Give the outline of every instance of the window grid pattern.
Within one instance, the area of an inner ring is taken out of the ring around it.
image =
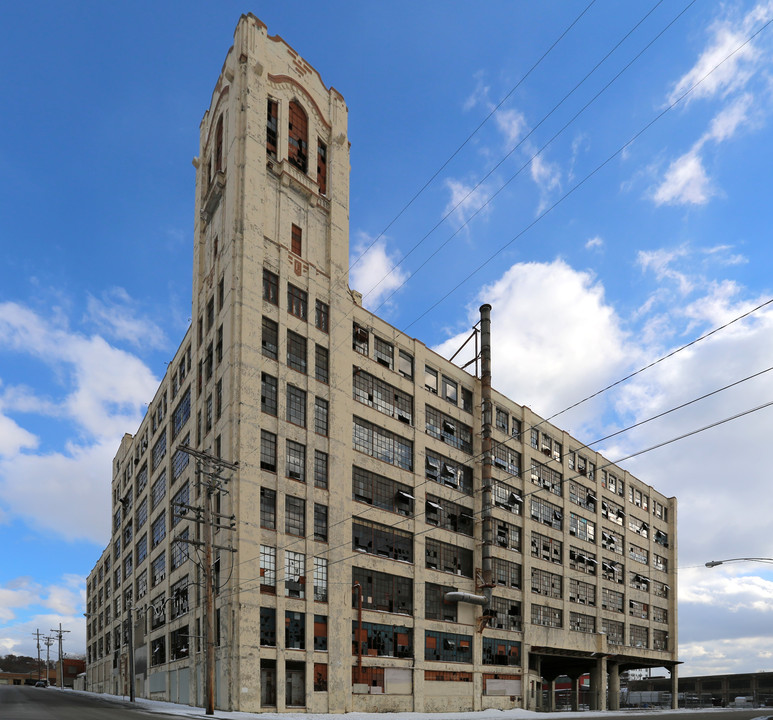
[[[495,614],[489,617],[489,626],[493,628],[511,631],[520,632],[523,630],[522,607],[520,602],[509,599],[496,597],[492,597],[490,608]]]
[[[308,314],[308,296],[307,292],[289,283],[287,289],[287,309],[289,313],[302,320],[307,320]]]
[[[590,606],[596,606],[596,586],[592,584],[572,578],[569,579],[569,601]]]
[[[522,565],[499,558],[492,558],[492,573],[494,582],[499,586],[507,587],[517,589],[521,589],[522,585]]]
[[[302,599],[305,598],[305,555],[301,553],[289,551],[285,551],[285,596]]]
[[[285,495],[285,533],[298,536],[305,536],[305,500],[291,495]]]
[[[319,300],[316,300],[315,307],[315,326],[323,332],[328,333],[329,329],[329,306],[325,303]]]
[[[155,509],[164,497],[166,493],[166,472],[164,471],[159,476],[152,486],[151,495],[151,509]]]
[[[413,397],[409,394],[359,368],[355,367],[353,371],[353,398],[363,404],[374,408],[380,412],[389,416],[394,417],[410,425],[413,421]]]
[[[493,454],[493,462],[494,466],[501,469],[514,476],[520,476],[521,462],[521,457],[520,453],[503,444],[499,444],[494,447]]]
[[[589,541],[587,542],[595,543],[595,523],[592,521],[576,514],[570,511],[570,534],[575,536],[579,539]]]
[[[531,589],[532,593],[539,594],[548,597],[560,599],[563,595],[562,591],[563,579],[561,575],[556,574],[537,568],[532,568],[531,573]]]
[[[668,632],[664,630],[654,629],[653,632],[653,649],[656,650],[664,651],[669,649],[668,644]]]
[[[473,491],[472,469],[468,466],[461,464],[431,450],[427,449],[425,460],[425,476],[430,479],[440,484],[455,488],[464,493],[471,495]]]
[[[495,506],[506,510],[516,515],[520,515],[522,511],[523,499],[520,494],[520,492],[513,487],[499,480],[492,481],[492,498]]]
[[[647,648],[649,647],[648,642],[649,633],[647,627],[631,624],[629,627],[630,647],[640,647]]]
[[[325,504],[314,503],[314,540],[321,542],[328,542],[328,508]]]
[[[359,582],[362,592],[362,602],[365,609],[407,614],[413,614],[413,579],[356,567],[352,570],[353,582]],[[357,593],[352,593],[352,607],[357,608]]]
[[[408,516],[413,514],[414,498],[410,487],[386,477],[354,466],[352,473],[352,490],[354,500],[376,506],[386,510]]]
[[[604,587],[602,589],[602,608],[614,612],[624,613],[624,594],[620,592]]]
[[[316,380],[325,384],[329,383],[329,352],[326,348],[317,344],[315,347],[315,376]]]
[[[389,342],[374,335],[374,359],[380,364],[391,370],[394,370],[394,346]]]
[[[274,593],[276,586],[276,548],[271,546],[260,545],[260,576],[261,592],[267,592]]]
[[[469,454],[473,453],[472,436],[472,431],[471,427],[426,404],[425,408],[426,428],[427,434],[441,440],[447,444]]]
[[[261,430],[261,458],[260,463],[261,469],[273,472],[276,472],[277,466],[277,438],[275,434],[265,430]]]
[[[473,513],[471,509],[440,497],[428,494],[426,498],[425,509],[425,523],[469,536],[473,536]]]
[[[558,496],[562,496],[562,474],[544,464],[532,459],[531,462],[531,482],[541,487]]]
[[[500,520],[494,519],[495,525],[496,541],[498,546],[520,552],[522,551],[522,532],[520,527]]]
[[[268,488],[262,487],[260,491],[260,523],[261,527],[272,530],[276,530],[276,492]]]
[[[531,604],[531,624],[560,628],[563,627],[563,610],[543,605]]]
[[[472,662],[472,636],[466,635],[426,630],[425,635],[425,644],[424,661],[461,662],[468,663]]]
[[[319,450],[314,450],[314,483],[316,488],[327,489],[328,487],[328,454]]]
[[[304,483],[306,478],[305,472],[306,458],[306,447],[303,445],[294,441],[287,440],[286,449],[286,476]]]
[[[473,577],[473,554],[471,550],[430,538],[426,538],[425,544],[426,567],[467,577]]]
[[[357,621],[352,621],[352,655],[360,653],[365,656],[397,657],[402,658],[413,657],[413,632],[412,628],[393,625],[387,625],[368,622],[361,623],[361,629]]]
[[[264,316],[262,319],[262,351],[263,355],[271,359],[278,360],[278,324],[274,321]]]
[[[278,408],[278,382],[276,378],[266,373],[261,373],[261,411],[276,417]]]
[[[354,449],[375,458],[410,471],[413,471],[413,442],[397,435],[355,416],[353,420],[353,445]]]
[[[444,599],[447,593],[456,591],[455,587],[444,586],[428,582],[425,586],[425,619],[449,622],[457,622],[457,603],[446,603]]]
[[[171,430],[173,439],[178,435],[190,417],[191,405],[190,388],[188,388],[175,409],[172,414],[172,426]]]
[[[315,407],[314,428],[316,433],[327,437],[329,430],[329,410],[328,401],[319,397],[315,397]]]
[[[588,633],[596,633],[596,618],[593,616],[570,611],[569,619],[570,623],[570,630],[577,632]]]
[[[563,517],[561,508],[541,498],[532,496],[530,500],[530,510],[532,519],[536,520],[552,527],[557,530],[561,530],[563,525],[562,521]]]
[[[287,334],[287,366],[303,374],[307,374],[307,339],[304,337],[288,329]]]
[[[306,427],[306,392],[298,387],[288,384],[286,388],[286,420],[291,423],[302,427]]]
[[[166,431],[164,430],[154,445],[152,453],[152,469],[155,470],[161,463],[166,454],[167,448],[166,435]]]
[[[608,643],[612,645],[624,645],[624,624],[625,623],[601,617],[602,632],[606,634]]]
[[[360,518],[352,518],[353,549],[357,551],[412,563],[414,558],[413,551],[413,534],[396,528]]]
[[[623,536],[610,530],[602,529],[601,536],[601,546],[605,549],[622,555],[624,549]]]
[[[602,559],[602,575],[603,579],[620,584],[624,584],[625,568],[622,563],[609,559]]]
[[[485,637],[482,640],[482,663],[485,665],[499,665],[520,666],[521,662],[521,643],[518,641],[514,641]],[[492,679],[498,677],[498,675],[491,675]]]
[[[563,560],[563,542],[537,532],[532,532],[531,537],[531,555],[546,561],[558,564],[562,564]]]
[[[569,493],[569,497],[570,501],[591,512],[595,513],[597,501],[596,492],[572,480],[568,481]]]
[[[328,561],[326,558],[314,557],[313,586],[314,600],[318,602],[327,602],[328,596]]]

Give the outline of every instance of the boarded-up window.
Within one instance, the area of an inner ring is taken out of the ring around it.
[[[290,162],[303,172],[306,173],[308,168],[308,124],[306,114],[300,105],[294,101],[289,102],[288,145],[288,158]]]
[[[294,224],[292,226],[291,246],[291,250],[293,254],[300,256],[302,253],[302,232],[301,228]]]

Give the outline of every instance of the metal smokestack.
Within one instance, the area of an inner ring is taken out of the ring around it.
[[[493,584],[492,558],[491,551],[493,541],[492,518],[492,468],[493,464],[492,447],[492,411],[491,388],[491,336],[490,325],[491,305],[485,304],[480,307],[481,355],[482,430],[482,448],[483,454],[482,477],[482,569],[487,584]],[[492,592],[492,586],[484,588],[484,593],[490,603]]]

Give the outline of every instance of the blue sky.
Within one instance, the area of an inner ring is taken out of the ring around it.
[[[0,652],[34,653],[31,633],[65,624],[68,652],[85,650],[84,580],[108,539],[110,463],[123,432],[134,432],[190,319],[194,168],[199,124],[241,13],[251,11],[299,52],[348,101],[351,150],[350,239],[354,264],[349,285],[366,294],[366,304],[399,328],[450,355],[468,332],[482,301],[493,304],[494,386],[543,415],[553,414],[773,297],[770,244],[773,86],[773,4],[748,2],[486,2],[371,3],[335,2],[322,8],[191,0],[179,2],[100,3],[20,2],[0,10],[0,87],[6,111],[0,115],[0,248],[0,548]],[[714,558],[773,555],[768,451],[773,408],[763,409],[631,459],[624,466],[679,502],[680,674],[773,670],[773,577],[763,564],[734,564],[708,570],[702,564]],[[773,309],[766,307],[555,420],[584,440],[594,440],[773,366]],[[596,446],[614,461],[773,400],[773,373],[767,373]]]

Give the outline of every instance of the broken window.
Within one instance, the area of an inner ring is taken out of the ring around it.
[[[289,113],[288,132],[288,161],[304,173],[306,173],[308,168],[308,123],[307,116],[300,104],[295,101],[290,101],[288,109]]]

